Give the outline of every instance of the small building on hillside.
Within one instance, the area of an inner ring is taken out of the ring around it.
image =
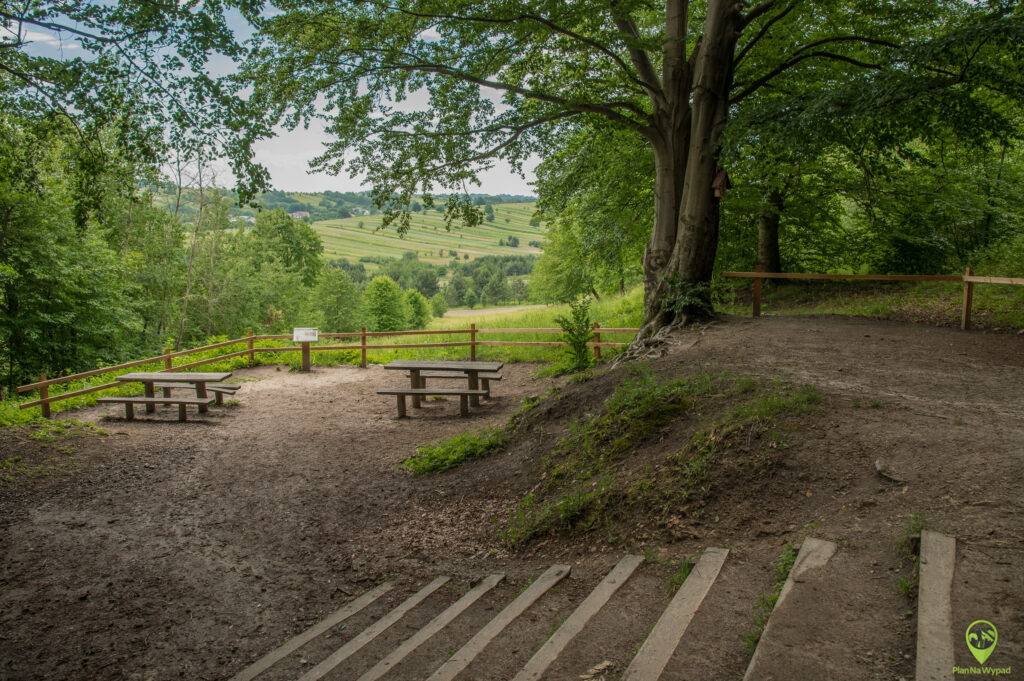
[[[307,211],[295,211],[288,214],[294,219],[305,219],[310,217],[310,213]]]

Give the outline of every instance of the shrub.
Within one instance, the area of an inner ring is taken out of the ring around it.
[[[445,293],[439,291],[431,297],[430,301],[432,309],[433,316],[438,318],[443,317],[449,308],[447,299]]]
[[[430,320],[432,315],[431,303],[423,294],[416,290],[408,290],[404,292],[405,301],[409,309],[408,326],[412,329],[417,329],[424,328]]]
[[[588,298],[582,297],[569,304],[569,315],[556,317],[556,321],[562,329],[562,340],[564,341],[567,355],[567,364],[566,368],[570,371],[581,371],[591,367],[592,359],[588,344],[593,338],[593,329],[590,316],[590,302]]]
[[[411,315],[408,303],[397,283],[387,276],[379,275],[368,284],[363,294],[363,312],[367,328],[372,331],[390,331],[403,329]]]

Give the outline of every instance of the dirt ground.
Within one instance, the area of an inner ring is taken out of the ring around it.
[[[533,578],[553,562],[571,563],[573,574],[516,622],[460,679],[508,679],[626,551],[650,557],[544,678],[575,679],[599,662],[614,663],[606,679],[616,678],[672,595],[665,585],[673,561],[712,545],[730,548],[730,558],[662,678],[738,679],[750,656],[741,639],[750,630],[755,600],[771,587],[771,564],[784,546],[814,535],[840,544],[830,572],[779,613],[825,632],[814,651],[801,657],[809,679],[905,679],[913,677],[915,605],[896,586],[912,569],[901,543],[911,514],[919,514],[930,528],[958,536],[958,564],[954,596],[955,627],[986,618],[1000,626],[999,663],[1024,679],[1024,471],[1024,337],[974,333],[889,322],[824,318],[726,318],[703,330],[680,334],[678,348],[652,364],[663,377],[709,368],[816,385],[826,398],[822,409],[807,421],[778,471],[752,488],[722,490],[707,514],[671,532],[639,527],[629,542],[612,545],[597,536],[545,542],[517,555],[502,549],[495,528],[534,481],[532,441],[440,475],[412,478],[398,465],[418,444],[505,421],[526,395],[542,395],[557,381],[534,379],[535,365],[508,365],[492,401],[468,419],[457,418],[457,401],[433,402],[398,421],[392,399],[374,395],[375,388],[405,380],[380,368],[317,368],[307,375],[267,367],[239,372],[238,404],[211,411],[210,417],[180,425],[171,411],[125,423],[117,407],[94,408],[71,414],[108,431],[63,442],[75,451],[54,475],[18,479],[0,487],[0,679],[223,679],[386,578],[399,586],[379,602],[272,672],[269,678],[293,678],[434,577],[451,574],[454,581],[329,678],[354,678],[485,574],[504,571],[507,580],[395,670],[392,679],[422,679]],[[10,430],[0,433],[0,453],[42,458],[50,447]],[[600,376],[590,384],[563,385],[584,409],[588,393],[606,389]],[[792,664],[781,653],[765,678],[791,678]],[[800,629],[782,627],[781,650],[800,648]],[[900,483],[877,475],[877,459]],[[966,648],[958,649],[958,664],[969,662]]]

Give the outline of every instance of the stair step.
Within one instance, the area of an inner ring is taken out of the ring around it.
[[[569,574],[571,569],[570,565],[554,565],[546,571],[523,592],[492,619],[438,669],[429,677],[428,681],[451,681],[475,659],[492,640],[496,637],[513,621],[549,590]]]
[[[514,677],[513,681],[537,681],[572,639],[578,635],[590,619],[597,613],[643,561],[642,556],[626,555],[562,624],[554,634],[543,644],[520,672]]]
[[[786,603],[794,590],[796,584],[803,580],[806,573],[824,567],[836,552],[838,546],[831,542],[809,537],[804,541],[782,589],[743,677],[744,681],[750,681],[771,677],[759,669],[762,664],[769,665],[768,659],[771,655],[765,651],[773,645],[773,628],[777,623],[777,615]],[[788,647],[785,654],[790,655],[794,654],[794,650]]]
[[[290,639],[280,647],[268,653],[232,677],[230,681],[250,681],[290,654],[338,624],[359,612],[393,588],[393,583],[386,582],[363,594],[300,634]]]
[[[921,533],[918,603],[916,662],[915,681],[944,681],[953,678],[954,657],[951,595],[956,561],[956,543],[955,538],[924,529]]]
[[[414,608],[451,579],[446,576],[441,576],[434,580],[345,644],[326,659],[321,662],[300,677],[299,681],[314,681],[320,679],[396,623],[408,612]]]
[[[718,575],[729,553],[727,549],[707,548],[659,619],[622,677],[623,681],[656,681],[661,675],[673,654],[693,617]]]
[[[358,681],[375,681],[384,675],[430,638],[439,632],[486,593],[504,579],[504,574],[495,574],[487,577],[403,643],[363,675],[359,677]]]

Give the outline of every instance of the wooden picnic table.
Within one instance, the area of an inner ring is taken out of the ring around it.
[[[231,376],[232,372],[132,372],[120,375],[115,379],[119,382],[141,382],[144,386],[144,393],[147,398],[155,397],[154,383],[172,383],[193,384],[197,398],[207,398],[206,384],[224,381]],[[155,409],[155,404],[146,404],[146,413],[153,413]],[[205,413],[209,410],[205,404],[201,404],[198,408],[200,413]]]
[[[409,371],[412,388],[422,388],[420,371],[447,371],[462,372],[466,374],[468,379],[468,389],[473,390],[480,390],[479,373],[495,373],[502,369],[504,363],[493,361],[448,361],[426,360],[394,360],[383,367],[387,370],[398,370]],[[473,395],[469,398],[471,406],[480,407],[480,399],[478,395]],[[412,395],[413,407],[417,408],[421,405],[419,395]]]

